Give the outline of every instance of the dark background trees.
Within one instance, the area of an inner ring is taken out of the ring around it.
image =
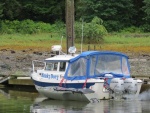
[[[100,18],[104,21],[104,25],[108,31],[119,31],[125,28],[132,27],[139,27],[143,29],[143,31],[147,31],[146,32],[150,31],[150,0],[99,0],[101,1],[93,0],[75,0],[75,17],[76,21],[80,21],[81,17],[86,22],[90,22],[96,16]],[[35,21],[42,21],[48,23],[55,23],[55,21],[60,21],[65,22],[65,0],[1,0],[0,3],[0,20],[9,20],[11,21],[16,20],[20,20],[18,21],[29,19]]]

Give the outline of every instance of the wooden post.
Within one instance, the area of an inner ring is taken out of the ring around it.
[[[96,50],[96,46],[94,44],[94,52]]]
[[[66,0],[66,27],[67,41],[67,55],[68,53],[68,48],[72,46],[74,46],[75,33],[74,32],[74,0]]]

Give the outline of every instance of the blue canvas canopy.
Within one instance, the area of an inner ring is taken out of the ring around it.
[[[71,59],[70,59],[68,67],[66,72],[64,78],[68,80],[82,80],[90,78],[103,77],[105,77],[106,74],[111,74],[113,77],[117,77],[122,78],[122,77],[129,78],[130,76],[130,69],[129,65],[128,58],[125,54],[117,52],[109,51],[86,51],[88,52],[84,52],[79,55],[78,56]]]

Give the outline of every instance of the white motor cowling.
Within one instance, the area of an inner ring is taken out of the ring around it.
[[[127,90],[127,93],[136,93],[137,91],[137,80],[132,78],[126,78],[124,81],[124,87],[126,92]]]
[[[124,83],[123,79],[119,78],[113,78],[110,83],[110,87],[114,92],[115,93],[123,93],[124,89]]]

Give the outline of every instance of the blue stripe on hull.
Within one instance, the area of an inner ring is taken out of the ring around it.
[[[83,88],[84,83],[62,83],[62,87],[71,88]],[[52,83],[42,82],[34,80],[33,79],[34,84],[38,86],[44,87],[55,86],[59,86],[59,83]],[[86,88],[89,88],[90,86],[96,84],[94,83],[86,83]]]

